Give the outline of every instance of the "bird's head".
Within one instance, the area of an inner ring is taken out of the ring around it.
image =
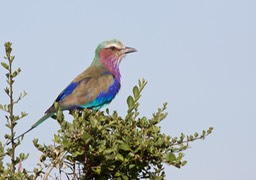
[[[113,40],[105,41],[98,45],[98,46],[95,52],[95,56],[94,63],[102,65],[106,68],[111,71],[117,69],[118,71],[119,64],[124,57],[129,53],[136,52],[136,49],[129,47],[127,47],[118,40],[114,39]]]

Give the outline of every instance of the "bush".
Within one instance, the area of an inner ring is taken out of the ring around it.
[[[25,92],[21,94],[15,102],[13,99],[13,88],[14,78],[21,72],[20,68],[12,73],[12,63],[15,57],[11,55],[11,43],[5,43],[6,57],[9,63],[1,62],[2,66],[8,71],[7,76],[8,87],[4,88],[6,93],[10,99],[10,103],[6,105],[0,105],[0,109],[6,113],[7,128],[10,129],[10,134],[6,134],[5,138],[11,142],[11,147],[6,149],[0,141],[0,175],[3,179],[7,178],[18,179],[35,179],[39,177],[46,179],[55,172],[60,173],[56,179],[66,176],[69,179],[118,179],[122,180],[131,179],[164,179],[165,175],[163,164],[165,163],[178,168],[183,166],[187,163],[183,159],[185,150],[189,147],[189,143],[195,140],[203,139],[212,132],[213,128],[209,128],[200,135],[197,132],[192,135],[186,135],[182,132],[180,137],[173,137],[161,133],[161,128],[158,124],[167,117],[166,109],[167,103],[164,103],[162,108],[158,109],[151,118],[141,117],[138,110],[141,93],[146,84],[146,80],[140,80],[137,86],[133,87],[133,95],[127,98],[127,103],[128,107],[127,114],[124,118],[120,117],[115,110],[111,115],[108,109],[104,112],[100,111],[95,111],[86,109],[82,111],[76,111],[70,112],[74,119],[72,123],[66,121],[56,102],[55,106],[58,110],[54,117],[60,125],[60,129],[53,139],[53,144],[47,145],[42,145],[38,143],[38,139],[33,139],[34,146],[42,153],[38,167],[34,167],[33,172],[21,168],[21,163],[28,158],[28,154],[20,153],[18,157],[15,156],[16,147],[21,145],[22,139],[18,139],[17,143],[13,141],[15,134],[15,127],[19,119],[24,118],[27,114],[23,112],[18,116],[13,114],[13,108],[26,94]],[[2,163],[7,156],[11,158],[11,162],[6,164]],[[18,170],[15,169],[18,164]]]

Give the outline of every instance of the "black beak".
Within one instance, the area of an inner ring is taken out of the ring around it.
[[[125,47],[123,51],[125,54],[136,52],[138,51],[134,48],[130,47]]]

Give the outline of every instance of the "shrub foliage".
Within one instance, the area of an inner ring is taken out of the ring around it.
[[[186,135],[182,132],[180,137],[172,137],[161,132],[161,128],[159,123],[167,117],[166,109],[167,103],[165,103],[149,118],[139,115],[139,101],[143,89],[147,83],[144,79],[138,81],[138,86],[134,86],[132,95],[127,98],[127,115],[124,117],[119,116],[115,110],[112,114],[107,108],[105,112],[89,110],[77,111],[70,112],[73,118],[72,122],[66,121],[64,116],[56,103],[55,106],[58,110],[56,114],[52,117],[57,120],[60,126],[58,133],[54,135],[52,144],[48,145],[40,144],[38,139],[34,139],[33,144],[41,153],[40,163],[33,170],[33,172],[21,168],[15,169],[17,165],[21,166],[21,162],[29,157],[23,153],[15,157],[16,146],[21,145],[21,139],[14,143],[12,140],[15,135],[14,128],[18,120],[27,115],[25,112],[18,116],[13,115],[11,109],[19,100],[23,98],[26,93],[21,94],[16,102],[10,95],[12,87],[12,78],[14,78],[19,74],[20,70],[14,71],[10,70],[11,64],[7,64],[3,61],[2,65],[8,72],[7,77],[9,86],[4,90],[10,99],[10,104],[0,106],[1,110],[5,111],[10,116],[6,116],[7,126],[12,133],[4,135],[6,139],[11,141],[11,146],[6,149],[0,141],[0,176],[6,178],[36,179],[38,177],[45,179],[52,177],[58,179],[65,175],[69,179],[118,179],[122,180],[131,179],[164,179],[165,175],[163,163],[179,168],[185,165],[184,155],[184,151],[189,147],[189,143],[195,140],[203,139],[212,132],[213,128],[204,131],[200,134],[196,132],[192,135]],[[11,42],[5,45],[7,55],[6,58],[11,63],[15,57],[10,55]],[[3,163],[6,156],[11,157],[11,162],[6,164]]]

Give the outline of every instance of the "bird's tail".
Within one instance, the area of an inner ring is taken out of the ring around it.
[[[23,136],[35,128],[47,119],[55,113],[53,112],[51,112],[44,115],[44,116],[40,118],[37,122],[32,125],[31,128],[26,131],[15,138],[8,142],[6,142],[6,145],[8,145],[13,141]]]
[[[47,113],[42,117],[35,123],[30,127],[33,129],[39,125],[47,119],[52,116],[55,112],[50,112],[48,113]]]

